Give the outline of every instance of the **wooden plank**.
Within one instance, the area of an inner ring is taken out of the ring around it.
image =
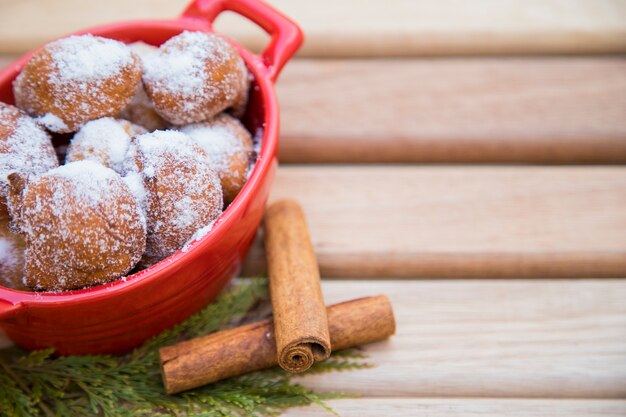
[[[0,70],[4,69],[7,66],[16,59],[17,59],[17,56],[7,55],[0,55]]]
[[[279,169],[271,199],[292,198],[301,202],[307,215],[322,274],[327,277],[559,277],[626,277],[626,167],[502,167],[332,166],[284,166]],[[258,245],[250,255],[246,271],[252,275],[264,270],[264,254]]]
[[[419,162],[482,163],[626,163],[626,81],[626,58],[558,58],[536,59],[512,59],[318,60],[296,60],[288,66],[278,86],[278,92],[281,103],[281,161],[286,163]],[[0,55],[0,69],[15,57]]]
[[[626,51],[626,4],[619,0],[529,0],[522,2],[514,0],[442,0],[435,2],[427,0],[395,0],[392,6],[376,1],[343,0],[339,2],[331,0],[319,0],[315,2],[287,0],[270,0],[272,4],[299,23],[308,37],[301,54],[309,56],[385,56],[554,53],[601,53]],[[180,13],[189,0],[151,0],[92,2],[77,0],[62,0],[51,2],[31,0],[3,0],[0,22],[0,52],[22,52],[53,38],[77,29],[107,22],[133,19],[172,18]],[[266,38],[248,23],[242,23],[242,19],[229,16],[219,22],[218,27],[258,51],[266,42]]]
[[[364,350],[374,368],[349,372],[304,376],[298,381],[317,390],[353,393],[369,397],[486,397],[521,398],[626,398],[626,302],[626,281],[618,280],[519,280],[499,281],[482,280],[472,281],[323,281],[324,300],[329,304],[368,295],[387,294],[392,301],[397,322],[397,334],[387,341],[366,346]]]
[[[436,417],[499,417],[503,416],[518,417],[540,417],[548,415],[555,417],[623,417],[626,413],[626,401],[614,400],[553,400],[487,399],[456,399],[395,398],[391,399],[371,398],[359,398],[327,401],[329,405],[342,417],[375,417],[386,416],[409,417],[421,416]],[[317,406],[290,409],[280,417],[326,417],[330,415],[327,411]]]
[[[299,377],[298,381],[316,390],[352,393],[375,399],[372,404],[383,403],[380,398],[403,398],[412,401],[417,397],[564,398],[626,398],[626,304],[622,303],[626,295],[626,280],[580,280],[558,281],[551,280],[467,281],[388,281],[323,281],[324,298],[328,304],[368,295],[387,294],[392,301],[397,322],[397,334],[388,341],[369,345],[362,348],[375,368],[347,372]]]
[[[429,162],[626,163],[626,58],[614,58],[423,59],[405,60],[296,60],[287,67],[277,87],[281,104],[281,162]]]

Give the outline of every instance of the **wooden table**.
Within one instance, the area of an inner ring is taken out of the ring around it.
[[[626,280],[626,220],[626,18],[626,2],[618,0],[501,0],[396,0],[392,2],[344,0],[273,0],[273,4],[302,24],[308,39],[299,57],[288,65],[277,86],[282,106],[281,165],[271,198],[290,196],[305,206],[324,278],[323,289],[328,303],[363,295],[388,294],[394,303],[399,331],[391,340],[365,347],[374,369],[301,378],[304,384],[320,389],[362,394],[361,398],[330,401],[341,416],[558,416],[626,416]],[[0,65],[5,65],[15,54],[79,27],[121,19],[176,16],[187,0],[113,0],[109,2],[4,0],[0,23]],[[267,38],[242,21],[227,16],[218,23],[219,29],[259,51]],[[250,275],[264,269],[261,244],[252,251],[245,271]],[[314,407],[287,411],[286,416],[322,416],[324,411]]]

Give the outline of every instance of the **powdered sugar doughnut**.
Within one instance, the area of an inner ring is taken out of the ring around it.
[[[9,227],[9,222],[7,218],[0,221],[0,285],[10,288],[24,290],[26,288],[22,281],[24,274],[24,253],[26,245],[22,237],[18,234],[12,232]]]
[[[146,213],[148,234],[145,255],[141,262],[142,266],[148,266],[161,260],[179,250],[196,231],[214,221],[221,213],[223,205],[222,192],[218,175],[206,165],[204,151],[188,136],[176,131],[157,131],[134,137],[137,166],[145,188]]]
[[[189,125],[180,130],[185,133],[197,142],[207,154],[209,166],[217,172],[220,178],[226,204],[232,202],[245,183],[248,170],[254,153],[252,137],[239,120],[227,114],[222,113],[210,121]]]
[[[58,161],[50,137],[43,129],[36,125],[32,119],[16,107],[0,102],[0,219],[9,217],[6,202],[8,190],[8,175],[13,172],[19,172],[27,176],[35,176],[58,166]]]
[[[36,290],[57,291],[75,289],[107,282],[120,277],[129,272],[140,259],[145,247],[146,231],[144,218],[135,199],[118,174],[93,161],[79,161],[59,167],[28,183],[18,174],[13,174],[9,177],[12,197],[9,201],[15,224],[26,240],[27,246],[25,254],[25,285]]]
[[[14,83],[14,93],[17,105],[33,116],[39,116],[38,121],[54,132],[63,133],[76,131],[80,126],[88,121],[119,113],[133,97],[140,82],[142,72],[140,60],[126,45],[117,41],[87,34],[60,39],[48,44],[34,55]]]
[[[164,119],[173,124],[180,125],[207,120],[228,108],[234,108],[241,113],[245,107],[249,84],[249,76],[244,61],[231,44],[217,34],[186,31],[170,39],[161,46],[158,52],[145,58],[143,82],[147,93],[153,102],[156,110]]]
[[[131,137],[141,134],[146,133],[145,129],[126,120],[107,117],[88,122],[78,131],[72,139],[68,148],[66,156],[66,161],[70,163],[82,160],[92,160],[112,169],[120,174],[124,173],[123,167],[128,150],[130,145]]]
[[[137,88],[135,95],[130,102],[117,117],[128,120],[145,128],[149,131],[160,130],[167,128],[167,124],[156,111],[153,104],[146,93],[142,83],[140,83]],[[158,51],[158,47],[139,41],[128,45],[132,51],[136,53],[142,61],[148,56]]]

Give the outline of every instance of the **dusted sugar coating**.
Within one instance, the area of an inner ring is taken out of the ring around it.
[[[23,283],[24,269],[24,253],[26,246],[24,239],[18,234],[12,232],[9,227],[9,223],[8,219],[0,219],[0,285],[10,288],[22,290],[27,289]]]
[[[141,80],[142,71],[140,59],[123,43],[113,40],[87,34],[60,39],[48,44],[34,55],[14,82],[14,93],[17,106],[23,109],[31,115],[38,117],[38,121],[51,131],[58,133],[67,133],[76,131],[87,121],[117,114],[125,107],[134,95]]]
[[[212,33],[186,31],[170,39],[160,47],[158,53],[147,56],[144,60],[144,71],[143,82],[147,93],[154,104],[156,111],[167,121],[175,125],[182,125],[207,120],[226,109],[231,108],[240,115],[245,108],[250,80],[244,61],[233,46],[220,36]]]
[[[147,95],[141,82],[137,88],[135,95],[130,102],[117,117],[128,120],[147,129],[148,131],[161,130],[167,128],[167,123],[156,111],[152,102]],[[132,51],[136,53],[142,61],[148,56],[158,51],[158,47],[139,41],[128,45]]]
[[[9,203],[17,230],[24,236],[27,244],[25,255],[25,284],[34,290],[61,291],[81,288],[104,283],[121,277],[128,273],[140,259],[145,248],[146,236],[145,220],[133,195],[119,176],[112,170],[92,161],[79,161],[57,168],[28,183],[17,174],[10,175],[11,193]]]
[[[6,204],[8,189],[8,175],[14,172],[18,172],[29,177],[39,175],[58,166],[58,160],[49,135],[27,115],[16,107],[0,102],[0,220],[8,218],[8,210]]]
[[[74,162],[82,160],[92,160],[112,169],[118,173],[123,175],[123,168],[132,137],[148,132],[142,127],[126,120],[107,117],[88,122],[78,131],[72,139],[68,148],[66,158],[66,162]]]
[[[251,135],[239,120],[223,112],[210,121],[189,125],[180,130],[190,136],[206,153],[209,166],[217,172],[220,178],[226,204],[232,202],[247,180],[247,172],[254,157],[253,143]]]
[[[219,177],[206,163],[204,151],[188,136],[176,131],[157,131],[136,137],[134,141],[136,156],[136,167],[143,181],[145,192],[145,204],[147,223],[147,242],[145,254],[141,262],[141,266],[149,266],[163,259],[181,249],[197,230],[210,224],[221,214],[223,203],[222,193]]]

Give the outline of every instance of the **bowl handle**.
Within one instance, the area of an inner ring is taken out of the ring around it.
[[[275,82],[282,68],[296,52],[302,43],[303,35],[299,27],[287,17],[262,1],[258,0],[194,0],[182,14],[182,18],[201,18],[208,21],[210,26],[222,11],[231,11],[239,14],[255,23],[265,30],[271,37],[270,43],[261,54],[261,62],[266,69],[271,80]]]

